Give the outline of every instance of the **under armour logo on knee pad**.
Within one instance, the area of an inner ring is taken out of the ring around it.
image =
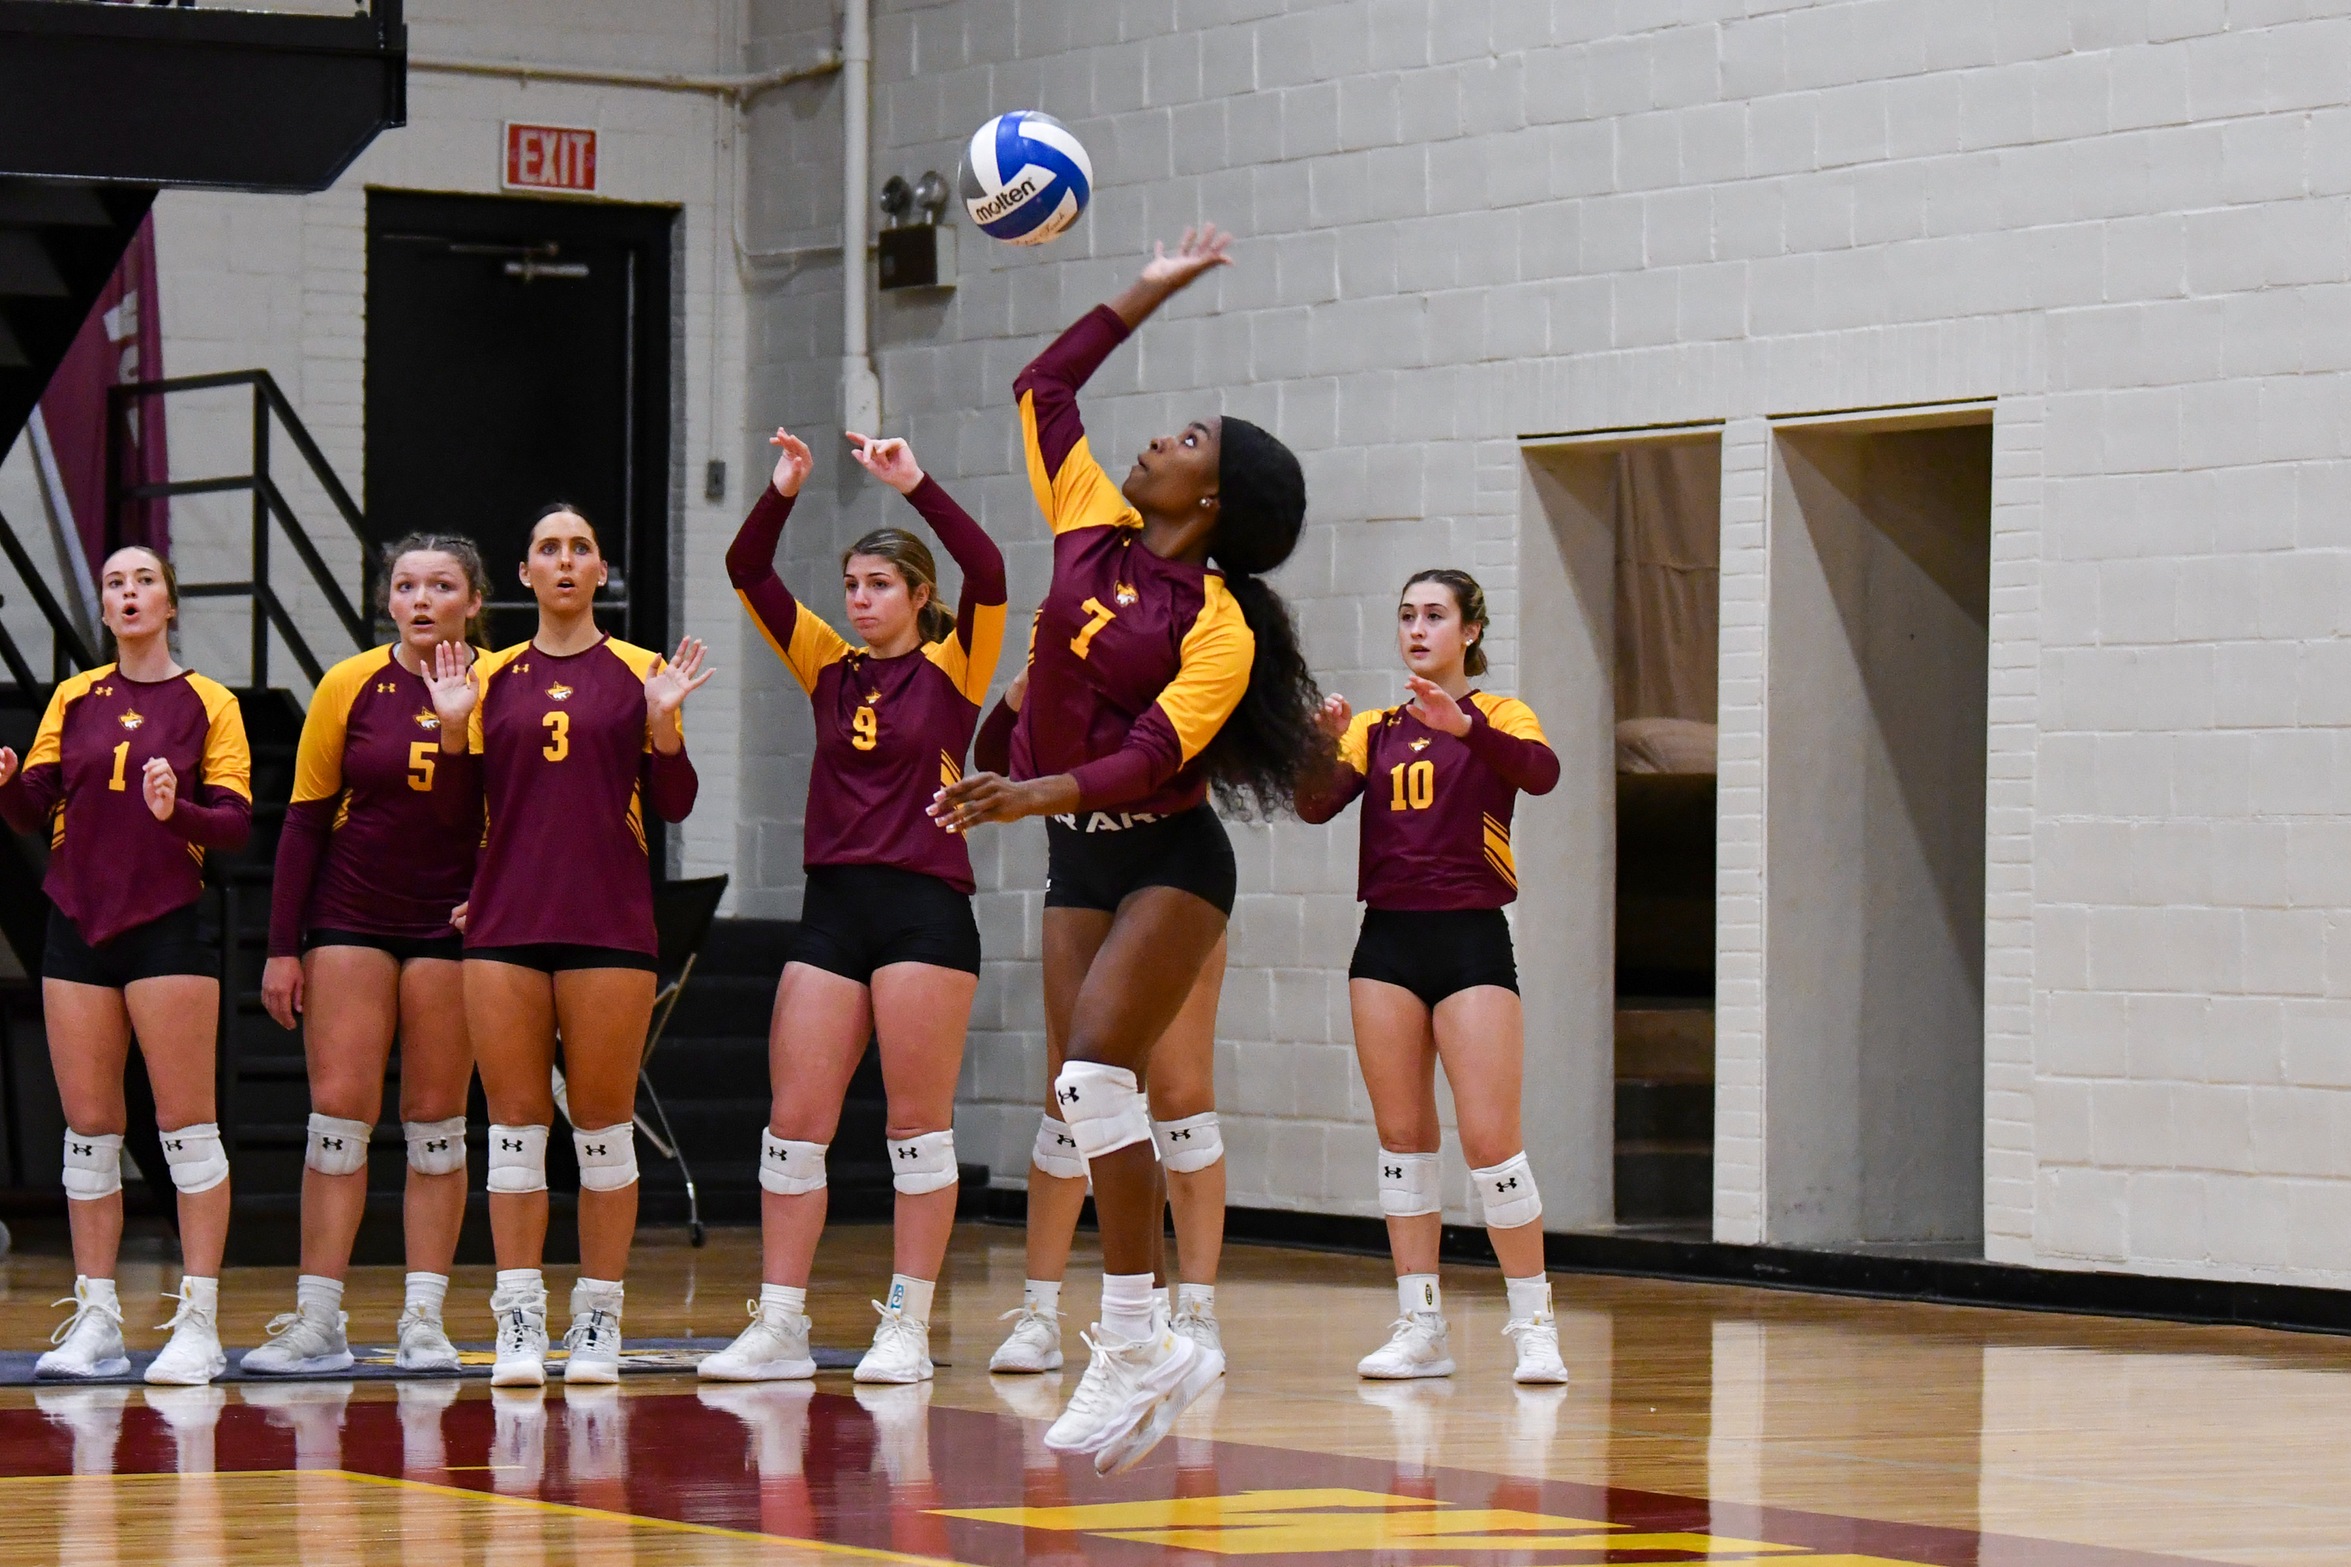
[[[319,1139],[319,1144],[322,1149],[339,1150],[345,1146],[345,1140],[339,1136],[330,1136],[322,1135]]]
[[[74,1155],[85,1157],[93,1155],[95,1151],[94,1144],[76,1142],[69,1145]]]
[[[1494,1188],[1498,1193],[1516,1189],[1519,1183],[1514,1176],[1505,1180],[1497,1181]]]
[[[1381,1171],[1383,1177],[1390,1180],[1401,1180],[1404,1175],[1403,1167],[1382,1164]]]
[[[1189,1140],[1193,1135],[1193,1129],[1187,1127],[1170,1132],[1167,1139],[1171,1142],[1177,1142]]]
[[[582,1155],[588,1157],[606,1157],[609,1152],[609,1144],[584,1144],[581,1149]]]
[[[1057,1101],[1064,1104],[1075,1104],[1080,1096],[1079,1091],[1073,1086],[1072,1088],[1057,1090]]]
[[[913,1159],[918,1157],[919,1150],[912,1145],[898,1147],[894,1151],[899,1159]]]
[[[512,1138],[501,1137],[499,1141],[501,1151],[518,1152],[523,1150],[525,1145],[523,1140]]]
[[[452,1146],[450,1140],[446,1138],[434,1138],[425,1140],[422,1146],[428,1152],[445,1152]]]

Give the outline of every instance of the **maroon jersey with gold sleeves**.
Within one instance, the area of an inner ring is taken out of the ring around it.
[[[270,955],[296,955],[304,931],[318,929],[424,940],[452,934],[451,911],[469,896],[480,835],[480,794],[471,756],[445,753],[438,715],[423,677],[402,667],[388,644],[343,660],[328,671],[312,698],[297,751],[296,778],[273,878]]]
[[[1357,713],[1340,743],[1337,772],[1322,790],[1300,801],[1302,814],[1315,821],[1327,820],[1359,793],[1362,797],[1358,899],[1375,909],[1410,911],[1493,909],[1514,901],[1518,890],[1511,834],[1516,795],[1547,793],[1557,782],[1560,767],[1531,708],[1514,698],[1473,691],[1461,704],[1472,727],[1460,737],[1423,725],[1409,704]]]
[[[482,659],[482,695],[473,720],[472,745],[479,754],[487,822],[471,894],[466,949],[572,943],[656,955],[645,813],[673,823],[686,819],[698,784],[685,751],[665,758],[651,748],[644,683],[664,666],[660,655],[608,637],[580,653],[556,657],[525,642]]]
[[[792,596],[773,568],[773,555],[793,502],[767,485],[728,554],[729,575],[763,635],[811,698],[818,740],[805,813],[804,865],[883,865],[935,876],[969,895],[975,888],[966,840],[941,828],[926,812],[939,789],[958,780],[1003,641],[1007,600],[1002,556],[973,519],[928,476],[907,498],[931,525],[962,571],[963,583],[954,632],[903,655],[883,659],[852,645]]]
[[[222,685],[191,670],[159,682],[132,681],[108,665],[70,677],[57,687],[20,769],[0,791],[0,813],[19,831],[49,830],[53,849],[43,888],[88,944],[96,945],[194,902],[200,897],[205,849],[235,850],[246,842],[251,822],[250,755],[237,699]],[[158,821],[145,801],[142,778],[149,759],[167,760],[177,777],[175,810],[170,820]]]
[[[1082,317],[1023,371],[1016,382],[1032,490],[1054,534],[1054,575],[1033,627],[1029,686],[1012,740],[1012,776],[1020,780],[1070,773],[1080,785],[1080,808],[1168,816],[1201,804],[1208,788],[1199,757],[1240,702],[1254,657],[1254,637],[1218,571],[1155,556],[1141,545],[1142,520],[1091,453],[1075,401],[1077,390],[1128,333],[1123,321],[1105,305]]]

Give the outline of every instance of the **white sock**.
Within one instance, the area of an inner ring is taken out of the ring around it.
[[[217,1313],[219,1284],[217,1277],[183,1276],[183,1286],[187,1300],[197,1309]]]
[[[501,1292],[513,1289],[527,1290],[543,1296],[545,1289],[542,1271],[536,1268],[522,1269],[500,1269],[495,1276],[496,1290]]]
[[[575,1313],[585,1305],[604,1310],[615,1316],[621,1315],[623,1309],[625,1285],[623,1281],[597,1279],[582,1275],[576,1279],[572,1300]]]
[[[1058,1280],[1027,1279],[1024,1286],[1024,1306],[1051,1315],[1058,1316],[1062,1282]]]
[[[1505,1278],[1509,1316],[1514,1321],[1549,1319],[1552,1315],[1550,1282],[1544,1273],[1525,1278]]]
[[[1164,1285],[1155,1285],[1152,1291],[1152,1309],[1156,1320],[1165,1321],[1171,1317],[1171,1301],[1169,1288]]]
[[[929,1324],[936,1282],[902,1274],[893,1274],[885,1303],[897,1310],[909,1321]]]
[[[805,1316],[806,1287],[762,1283],[760,1297],[762,1308],[775,1308],[787,1317]]]
[[[113,1306],[119,1313],[119,1299],[115,1280],[111,1278],[97,1278],[76,1275],[76,1293],[83,1295],[92,1303]]]
[[[1101,1324],[1109,1339],[1131,1343],[1146,1341],[1152,1337],[1156,1326],[1153,1301],[1153,1276],[1147,1273],[1132,1275],[1104,1275],[1101,1296]]]
[[[1403,1274],[1396,1279],[1400,1312],[1405,1315],[1422,1314],[1442,1314],[1441,1291],[1438,1274]]]
[[[1179,1307],[1194,1307],[1199,1315],[1214,1317],[1215,1286],[1211,1284],[1196,1284],[1187,1282],[1178,1284],[1176,1297]]]
[[[321,1276],[303,1274],[297,1278],[297,1308],[304,1315],[331,1322],[340,1312],[344,1289],[343,1281]]]
[[[442,1318],[449,1281],[448,1275],[418,1271],[405,1274],[404,1310],[418,1310],[436,1322]]]

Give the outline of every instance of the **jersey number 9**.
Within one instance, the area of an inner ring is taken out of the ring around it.
[[[413,741],[409,750],[408,787],[419,792],[431,792],[437,766],[432,752],[439,748],[439,742],[428,740]]]
[[[870,751],[876,748],[878,741],[878,714],[872,706],[860,706],[853,715],[853,747],[862,751]]]
[[[568,740],[569,716],[567,712],[549,711],[543,714],[543,724],[550,732],[550,738],[542,753],[545,758],[552,762],[561,762],[568,754]]]
[[[1391,768],[1392,794],[1390,810],[1396,811],[1429,809],[1434,803],[1434,763],[1425,759],[1406,764],[1398,764]]]

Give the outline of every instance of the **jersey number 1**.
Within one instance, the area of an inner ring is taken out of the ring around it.
[[[1400,763],[1391,768],[1392,793],[1391,810],[1402,811],[1407,809],[1424,810],[1432,807],[1434,796],[1434,762],[1425,759],[1406,764]]]
[[[1116,612],[1093,597],[1089,597],[1080,605],[1091,617],[1088,622],[1070,642],[1071,651],[1083,660],[1089,656],[1090,645],[1097,633],[1115,617]]]
[[[120,792],[126,789],[126,776],[127,756],[131,742],[125,741],[117,744],[113,749],[114,764],[108,787],[112,791]]]
[[[568,755],[569,714],[562,711],[548,711],[543,714],[542,722],[550,732],[550,740],[543,750],[543,757],[552,762],[559,762]]]

